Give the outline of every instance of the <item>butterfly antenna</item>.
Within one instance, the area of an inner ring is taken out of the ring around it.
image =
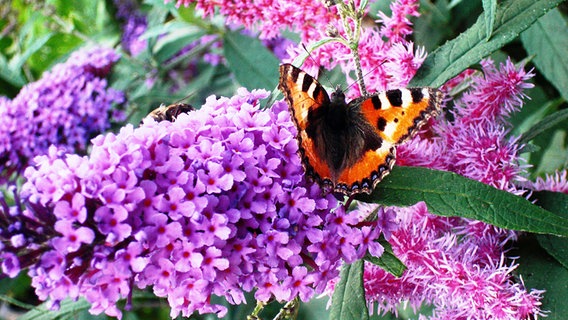
[[[302,45],[302,46],[305,51],[306,51],[307,55],[307,56],[314,64],[315,65],[319,65],[317,61],[315,60],[311,54],[311,53],[307,48],[303,42]],[[329,87],[332,88],[333,86],[333,84],[327,74],[324,72],[325,73],[321,73],[328,83]],[[318,69],[318,73],[315,78],[318,79],[320,78],[320,73]]]
[[[173,104],[177,104],[182,102],[183,101],[188,99],[195,94],[195,92],[191,92],[193,93],[190,93],[182,98],[174,102]]]
[[[357,84],[363,83],[363,79],[376,70],[386,62],[387,61],[383,61],[383,62],[373,68],[364,74],[361,75],[361,81],[354,81],[346,87],[343,91],[346,91],[354,85]],[[363,96],[367,96],[370,94],[366,91],[366,87],[363,91],[360,87],[360,91]]]

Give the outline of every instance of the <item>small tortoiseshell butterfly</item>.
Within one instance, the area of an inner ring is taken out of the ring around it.
[[[195,110],[191,105],[183,103],[176,103],[167,106],[161,105],[157,108],[150,112],[147,116],[153,119],[158,122],[165,121],[174,122],[178,116],[182,113],[186,113]]]
[[[395,162],[396,146],[411,138],[431,117],[439,113],[442,94],[439,90],[431,88],[411,88],[391,90],[356,99],[346,104],[344,92],[339,89],[332,93],[330,98],[324,88],[312,76],[290,64],[280,65],[280,78],[279,87],[286,99],[298,131],[299,150],[307,175],[315,179],[325,190],[344,193],[349,196],[359,193],[370,193],[377,183],[389,173]]]

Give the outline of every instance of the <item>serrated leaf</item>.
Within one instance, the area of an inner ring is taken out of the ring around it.
[[[555,86],[565,100],[568,100],[568,56],[566,53],[568,46],[568,24],[558,9],[555,9],[540,18],[529,28],[521,34],[521,40],[525,49],[529,55],[534,55],[533,62],[538,69],[553,86]]]
[[[254,89],[263,88],[267,90],[271,90],[277,86],[279,77],[278,72],[279,60],[256,38],[249,37],[237,32],[227,32],[223,39],[224,55],[228,63],[231,70],[240,84],[250,90]]]
[[[498,6],[495,15],[495,22],[491,39],[486,42],[486,24],[484,15],[480,16],[475,24],[456,38],[446,43],[430,54],[426,59],[409,85],[414,86],[427,86],[438,87],[464,70],[503,46],[515,38],[549,10],[557,6],[563,0],[508,0]]]
[[[520,274],[524,283],[525,287],[546,290],[541,300],[541,310],[546,310],[546,320],[565,320],[568,313],[568,281],[568,270],[562,266],[537,245],[533,238],[524,239],[516,244],[522,250],[514,253],[521,257],[516,261],[520,264],[515,271]]]
[[[396,166],[392,171],[377,187],[371,196],[361,196],[363,201],[380,203],[386,205],[409,206],[421,201],[426,203],[431,213],[442,216],[458,216],[482,221],[502,228],[537,233],[568,236],[568,219],[560,217],[531,203],[526,199],[450,172],[440,171],[417,167],[406,167]]]
[[[333,293],[330,317],[331,320],[352,319],[360,319],[362,320],[369,319],[369,313],[366,302],[363,281],[364,264],[363,260],[359,260],[350,265],[343,265],[340,275],[340,280],[335,286],[334,293]]]
[[[536,200],[536,203],[540,206],[564,218],[568,218],[568,195],[563,193],[547,191],[537,191],[532,194],[531,198]],[[538,235],[537,239],[540,245],[563,266],[568,269],[568,238],[549,235]]]
[[[494,25],[497,5],[497,0],[482,0],[482,3],[484,11],[484,15],[486,30],[486,40],[489,40],[491,37]]]

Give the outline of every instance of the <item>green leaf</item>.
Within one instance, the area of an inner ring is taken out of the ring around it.
[[[493,30],[495,19],[497,4],[497,0],[482,0],[482,1],[484,12],[483,17],[484,15],[486,30],[486,40],[488,41],[491,37]]]
[[[407,268],[394,254],[392,247],[389,242],[387,242],[381,235],[380,242],[384,249],[384,253],[379,258],[369,255],[365,256],[364,260],[372,263],[378,266],[389,273],[390,273],[396,277],[402,276],[404,272]]]
[[[409,206],[421,201],[426,203],[431,213],[442,216],[458,216],[482,221],[502,228],[539,233],[568,236],[568,219],[560,217],[533,204],[526,199],[450,172],[432,170],[418,167],[404,167],[396,166],[392,171],[377,187],[371,196],[361,196],[363,201],[380,203],[386,205]]]
[[[535,199],[538,205],[564,218],[568,218],[568,195],[562,193],[547,191],[538,191],[533,193],[531,198]],[[540,245],[552,256],[568,270],[568,238],[549,235],[538,235],[537,239]]]
[[[22,320],[40,320],[63,319],[71,319],[75,317],[77,313],[88,310],[92,306],[84,299],[79,299],[78,301],[74,301],[67,299],[61,302],[60,309],[56,311],[47,310],[43,304],[34,309],[33,309],[26,313],[22,316],[17,319]]]
[[[534,176],[540,176],[546,173],[550,173],[565,167],[568,162],[568,131],[565,129],[568,128],[568,121],[565,121],[552,130],[550,130],[542,134],[535,139],[536,144],[542,146],[543,149],[537,153],[538,157],[533,158],[534,152],[530,157],[530,162],[534,164],[535,168],[533,170]]]
[[[369,313],[366,302],[363,282],[364,260],[359,260],[350,265],[343,265],[340,276],[340,280],[335,286],[334,293],[333,293],[330,317],[331,320],[340,319],[369,319]]]
[[[514,252],[515,255],[520,256],[518,261],[519,265],[515,271],[520,274],[524,283],[525,287],[538,289],[547,291],[543,295],[541,309],[547,311],[546,320],[565,320],[568,313],[568,281],[568,270],[543,251],[532,238],[526,239],[522,238],[516,245],[520,248],[519,252]]]
[[[511,41],[536,21],[540,17],[563,1],[561,0],[508,0],[498,6],[495,15],[495,22],[491,39],[486,42],[486,24],[484,15],[480,16],[475,24],[456,38],[447,42],[429,55],[409,85],[414,86],[427,86],[438,87],[461,72]]]
[[[525,49],[529,55],[535,55],[533,61],[537,68],[545,77],[560,93],[564,100],[568,100],[568,55],[566,51],[568,47],[568,24],[558,9],[551,11],[539,19],[529,28],[521,34],[521,40]]]
[[[279,60],[256,38],[249,37],[244,35],[239,32],[227,32],[223,39],[224,55],[228,63],[231,70],[240,84],[250,90],[255,89],[262,88],[270,90],[277,86],[279,77],[278,72]]]
[[[568,109],[564,109],[551,114],[547,116],[537,123],[521,136],[518,143],[520,145],[524,145],[526,144],[537,136],[546,131],[552,128],[562,122],[568,119]]]
[[[204,31],[196,27],[185,24],[171,31],[170,33],[160,38],[157,42],[154,51],[158,62],[162,63],[171,58],[183,48],[189,45],[200,38],[204,35]]]

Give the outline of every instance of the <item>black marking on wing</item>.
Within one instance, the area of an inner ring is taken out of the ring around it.
[[[386,94],[387,98],[392,106],[394,107],[398,107],[402,106],[402,92],[399,90],[390,90],[386,92]]]
[[[418,103],[422,100],[424,96],[422,92],[422,88],[411,88],[410,90],[412,98],[413,103]]]

